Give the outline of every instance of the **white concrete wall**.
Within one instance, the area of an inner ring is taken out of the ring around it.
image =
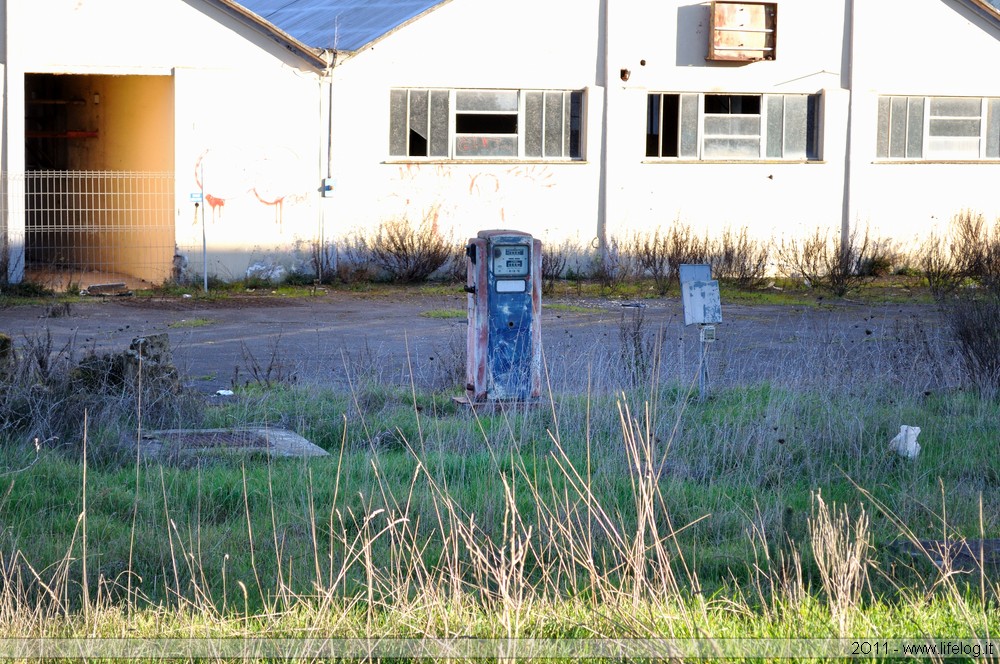
[[[820,227],[839,230],[841,222],[848,94],[843,90],[844,6],[842,2],[783,1],[778,3],[777,51],[775,60],[749,63],[708,62],[709,5],[688,0],[666,0],[654,3],[631,0],[614,4],[610,16],[609,98],[608,235],[625,235],[634,230],[646,231],[677,221],[716,235],[726,228],[748,227],[753,234],[763,239]],[[797,163],[764,160],[737,162],[645,159],[645,129],[647,94],[651,92],[680,93],[822,93],[825,135],[821,143],[823,162]],[[621,69],[632,72],[627,82],[621,81]]]
[[[1000,53],[1000,29],[956,0],[779,0],[777,59],[746,64],[707,63],[708,3],[685,0],[513,0],[485,9],[478,0],[452,0],[334,68],[332,100],[321,76],[274,42],[198,0],[0,0],[5,11],[6,115],[3,170],[23,168],[23,114],[25,73],[172,75],[174,83],[174,155],[177,241],[195,271],[201,271],[202,218],[210,249],[210,272],[236,279],[255,260],[308,261],[308,244],[320,234],[331,240],[392,218],[433,219],[458,240],[490,227],[523,229],[553,243],[568,237],[586,246],[604,229],[610,238],[681,222],[712,233],[745,226],[762,238],[826,229],[835,234],[846,223],[869,226],[904,243],[939,227],[962,207],[1000,216],[1000,163],[884,163],[874,159],[878,95],[1000,96],[1000,78],[990,72]],[[516,160],[466,161],[396,158],[389,156],[389,90],[395,88],[585,89],[584,160],[572,163]],[[646,97],[649,92],[822,93],[822,158],[815,162],[650,160],[645,157]],[[320,198],[317,190],[328,169],[336,183],[332,198]],[[332,159],[327,160],[327,103],[332,103]],[[196,211],[192,197],[204,183],[207,200]],[[620,80],[620,69],[630,69],[629,81]]]
[[[952,213],[967,206],[992,214],[999,202],[988,183],[997,181],[999,164],[874,164],[878,94],[1000,96],[1000,79],[987,73],[1000,54],[1000,33],[956,0],[835,1],[779,0],[777,59],[744,64],[706,62],[709,21],[708,4],[681,0],[618,0],[608,3],[606,60],[602,2],[512,2],[486,16],[474,0],[455,0],[345,62],[335,73],[334,173],[338,190],[326,209],[338,232],[372,225],[396,215],[418,220],[431,211],[461,234],[492,226],[523,228],[550,241],[572,236],[587,245],[605,222],[608,237],[623,237],[679,221],[714,234],[747,226],[756,237],[776,239],[821,230],[835,236],[846,227],[870,226],[873,233],[907,241],[947,221]],[[388,157],[389,89],[393,87],[587,88],[586,163],[471,163],[392,159]],[[645,159],[646,96],[649,92],[793,93],[822,95],[820,159],[813,162],[653,160]],[[627,83],[619,78],[622,68],[631,71]]]
[[[327,227],[335,233],[371,228],[386,219],[406,217],[418,222],[428,215],[436,216],[441,227],[461,241],[483,228],[515,228],[550,240],[570,236],[589,244],[596,231],[601,152],[603,89],[597,85],[602,72],[599,0],[511,0],[486,7],[476,0],[453,0],[353,57],[334,70],[334,128],[332,172],[337,182],[335,196],[323,202],[328,203]],[[585,90],[585,161],[570,163],[510,160],[486,162],[392,158],[389,153],[389,96],[392,87],[412,87]]]
[[[25,73],[56,73],[116,75],[161,75],[174,77],[173,168],[176,174],[176,239],[194,271],[201,272],[201,224],[196,222],[191,194],[200,190],[198,173],[204,172],[205,192],[212,202],[205,217],[209,248],[209,272],[224,277],[242,277],[249,263],[268,258],[290,264],[295,248],[308,244],[317,234],[319,214],[317,202],[324,131],[318,94],[320,75],[282,47],[207,4],[172,0],[39,0],[34,2],[6,0],[8,107],[23,108]],[[11,113],[6,130],[7,171],[21,171],[24,163],[23,113]]]
[[[913,246],[932,230],[943,231],[954,214],[964,209],[979,211],[991,219],[1000,218],[1000,162],[958,163],[919,161],[902,163],[876,160],[877,98],[881,95],[953,96],[1000,97],[1000,79],[995,70],[1000,58],[1000,27],[974,14],[967,6],[954,0],[880,0],[876,3],[856,0],[854,34],[854,103],[851,176],[851,217],[857,224],[871,224],[881,234]]]
[[[780,9],[780,49],[777,61],[741,65],[706,63],[709,5],[680,0],[618,0],[608,3],[609,40],[603,33],[605,3],[598,0],[549,2],[514,0],[487,14],[473,0],[454,0],[343,63],[334,73],[334,172],[338,189],[327,210],[338,231],[372,227],[386,218],[406,216],[416,221],[431,213],[460,236],[487,227],[520,228],[551,242],[571,238],[586,246],[593,243],[604,221],[608,237],[620,237],[679,221],[717,233],[724,228],[748,226],[763,236],[823,227],[838,231],[842,223],[848,95],[843,88],[845,6],[841,3],[783,2]],[[388,152],[390,87],[586,89],[586,163],[478,163],[390,158]],[[824,93],[824,138],[822,163],[645,163],[646,95],[650,92]],[[606,159],[606,204],[602,199],[602,161]],[[626,67],[632,74],[622,83],[619,72]],[[605,92],[608,98],[605,141]]]

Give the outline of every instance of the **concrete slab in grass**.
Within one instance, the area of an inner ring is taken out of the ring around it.
[[[329,456],[327,452],[296,433],[287,430],[274,428],[245,428],[241,429],[175,429],[143,432],[140,454],[149,460],[168,460],[252,454],[266,454],[272,457],[297,458],[307,458]]]

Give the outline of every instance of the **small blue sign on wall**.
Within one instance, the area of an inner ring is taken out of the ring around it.
[[[193,192],[189,194],[189,199],[193,202],[202,202],[203,198],[203,194],[200,192]]]

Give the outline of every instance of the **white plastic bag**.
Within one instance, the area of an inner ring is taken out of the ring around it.
[[[895,452],[905,458],[912,459],[916,458],[919,454],[921,447],[917,441],[917,438],[921,431],[920,427],[906,425],[902,425],[898,434],[889,442],[889,449]]]

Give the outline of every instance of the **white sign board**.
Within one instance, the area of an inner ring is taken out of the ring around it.
[[[681,288],[682,300],[685,318],[685,325],[700,324],[716,324],[722,322],[720,294],[718,281],[713,280],[682,282]]]
[[[695,281],[712,281],[710,264],[681,264],[679,267],[679,279],[682,285],[685,283]]]

